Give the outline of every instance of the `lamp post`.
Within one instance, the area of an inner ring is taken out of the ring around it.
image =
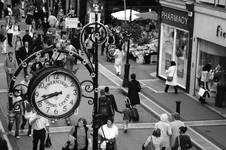
[[[97,120],[98,120],[97,116],[96,116],[98,112],[97,108],[98,102],[98,39],[96,34],[98,33],[97,23],[98,19],[98,11],[99,7],[97,3],[95,3],[93,4],[95,16],[95,32],[94,49],[94,61],[95,65],[94,63],[95,68],[93,69],[95,69],[94,73],[95,71],[94,84],[94,103],[93,110],[94,108],[93,113],[93,150],[97,150],[98,148],[98,124]]]
[[[129,63],[129,57],[130,41],[130,33],[127,32],[125,36],[126,36],[127,42],[126,57],[126,62],[124,66],[124,76],[122,86],[124,87],[128,87],[129,79],[130,64]],[[126,0],[124,0],[124,4],[125,18],[125,24],[126,22]],[[130,27],[131,17],[132,9],[130,11],[129,25],[129,29]]]

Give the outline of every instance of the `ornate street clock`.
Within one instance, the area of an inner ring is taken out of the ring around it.
[[[74,74],[63,68],[55,67],[51,67],[49,68],[45,68],[38,73],[37,72],[37,76],[34,76],[30,81],[30,83],[28,87],[28,99],[33,106],[35,110],[43,116],[49,118],[54,118],[58,119],[68,117],[74,113],[75,109],[79,106],[81,98],[81,89],[80,84],[78,80],[74,75]]]

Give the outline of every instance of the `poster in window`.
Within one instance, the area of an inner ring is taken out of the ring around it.
[[[167,70],[169,68],[171,59],[172,59],[172,55],[168,53],[165,53],[165,70]]]
[[[184,59],[178,58],[177,61],[177,77],[182,78],[183,78],[184,74]]]

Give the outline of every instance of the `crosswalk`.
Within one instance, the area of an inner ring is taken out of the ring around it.
[[[193,142],[201,148],[207,150],[220,150],[220,148],[215,145],[210,141],[192,129],[191,127],[213,126],[219,126],[226,125],[226,120],[200,120],[198,121],[185,121],[185,123],[189,128],[188,133],[191,137]],[[153,101],[144,95],[140,93],[141,100],[141,104],[157,116],[161,116],[159,114],[166,113],[170,114],[171,113],[161,107]],[[112,86],[109,86],[110,89],[120,89],[126,91],[128,89],[121,87],[122,80],[113,73],[103,66],[104,65],[99,64],[99,72],[104,76],[110,80],[116,85]],[[130,123],[129,125],[129,129],[150,129],[154,127],[154,123],[150,122],[152,123]],[[63,126],[61,127],[51,127],[50,130],[51,133],[69,132],[71,128],[71,126]],[[123,124],[121,123],[116,123],[116,125],[120,128],[118,129],[123,129]],[[2,93],[6,93],[9,91],[6,89],[0,89],[0,94]],[[106,86],[99,86],[99,88],[103,88]],[[144,84],[143,85],[143,86],[148,88],[148,86]],[[82,90],[86,87],[82,86]],[[140,82],[147,81],[149,80],[144,80]],[[5,137],[8,141],[6,134]],[[1,127],[1,121],[0,123],[0,129]]]

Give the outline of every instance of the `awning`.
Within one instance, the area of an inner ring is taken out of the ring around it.
[[[139,19],[147,19],[154,20],[158,20],[158,14],[154,11],[150,11],[152,12],[139,13],[135,14],[138,18],[139,16]]]
[[[134,14],[139,14],[139,12],[134,10],[128,9],[127,10],[123,11],[125,10],[121,11],[119,11],[111,14],[113,17],[119,20],[125,20],[129,21],[130,19],[130,14],[131,16],[131,21],[136,20],[134,19],[140,18]]]

